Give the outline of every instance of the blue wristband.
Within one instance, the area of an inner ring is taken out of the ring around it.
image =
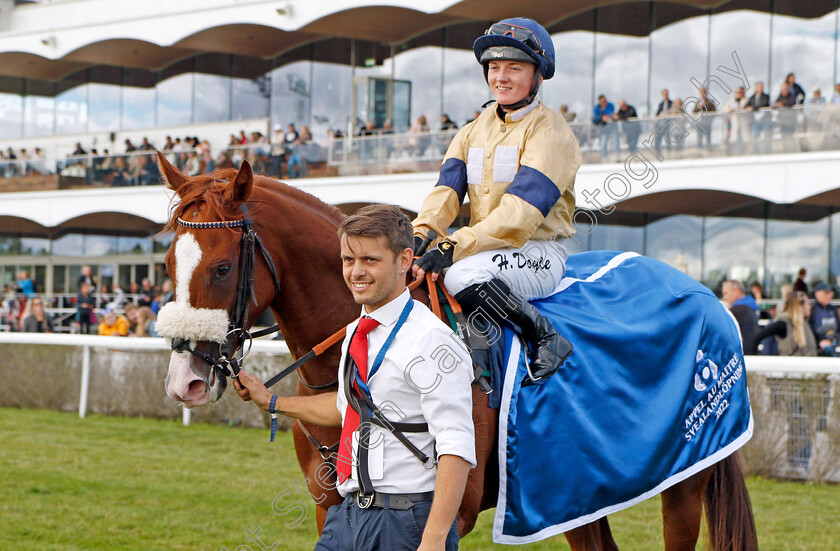
[[[272,418],[271,423],[271,429],[270,442],[274,442],[275,437],[278,423],[277,418],[275,407],[278,396],[276,395],[272,395],[269,406],[269,412]]]

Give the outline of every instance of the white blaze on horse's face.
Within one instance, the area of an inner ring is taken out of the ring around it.
[[[176,339],[187,339],[193,349],[199,341],[222,343],[226,338],[229,321],[227,312],[221,309],[193,308],[190,302],[190,284],[202,257],[202,249],[191,233],[187,232],[178,237],[174,244],[175,252],[176,301],[168,303],[161,309],[156,326],[158,333],[169,340]],[[224,378],[208,365],[198,366],[194,355],[188,352],[177,352],[173,351],[165,384],[168,397],[181,402],[190,407],[199,406],[218,399],[224,391]]]
[[[176,302],[189,307],[190,301],[189,288],[193,273],[201,260],[202,252],[192,233],[184,233],[177,241],[175,250],[176,252]]]

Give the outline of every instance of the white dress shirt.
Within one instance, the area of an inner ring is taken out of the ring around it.
[[[463,342],[422,303],[415,301],[411,312],[390,346],[379,369],[367,382],[373,401],[390,422],[428,423],[429,432],[403,434],[429,457],[447,454],[461,457],[474,467],[476,463],[474,430],[472,418],[472,368],[470,356]],[[413,493],[433,491],[437,469],[424,467],[418,458],[387,429],[378,426],[371,432],[369,451],[371,480],[376,491],[388,493]],[[368,334],[368,370],[372,366],[377,355],[396,324],[408,300],[412,300],[407,289],[399,297],[369,314],[361,311],[381,324]],[[344,421],[347,405],[344,381],[344,360],[358,320],[347,326],[347,335],[342,344],[342,359],[339,367],[337,407]],[[337,487],[342,496],[359,489],[354,463],[350,478]]]

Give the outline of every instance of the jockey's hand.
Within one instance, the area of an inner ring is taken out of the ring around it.
[[[414,262],[418,269],[414,271],[415,275],[421,277],[427,272],[432,273],[432,281],[437,281],[438,276],[446,269],[453,264],[453,259],[455,244],[450,241],[441,241],[436,248],[428,251],[421,257]]]
[[[272,395],[259,378],[251,374],[244,371],[240,371],[238,376],[233,381],[234,387],[243,401],[252,401],[262,410],[267,411]]]

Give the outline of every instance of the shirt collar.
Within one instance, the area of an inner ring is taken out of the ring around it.
[[[365,312],[364,307],[362,309],[362,316],[367,316],[376,320],[382,326],[389,327],[397,321],[407,301],[411,299],[409,290],[406,288],[398,297],[369,314]]]
[[[531,103],[513,112],[505,113],[505,122],[510,123],[519,121],[527,115],[539,104],[539,100],[535,100]]]

